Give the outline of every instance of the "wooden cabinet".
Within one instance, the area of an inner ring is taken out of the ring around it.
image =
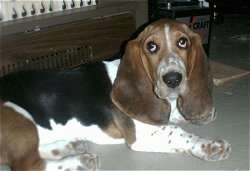
[[[128,40],[136,28],[136,16],[138,12],[136,8],[135,2],[104,3],[91,10],[83,11],[78,10],[69,12],[62,12],[55,15],[46,15],[23,19],[15,22],[1,23],[0,42],[0,76],[1,76],[14,71],[32,69],[62,69],[76,66],[83,63],[105,59],[110,57],[119,52],[121,45],[127,40]]]

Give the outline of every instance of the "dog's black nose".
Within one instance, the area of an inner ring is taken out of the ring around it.
[[[162,77],[164,82],[165,82],[168,87],[173,88],[178,87],[182,80],[182,74],[178,72],[170,72],[168,73],[167,73]]]

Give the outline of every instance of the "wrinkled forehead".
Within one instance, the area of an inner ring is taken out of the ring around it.
[[[170,35],[175,36],[178,34],[188,34],[188,28],[186,24],[176,21],[170,20],[163,20],[161,21],[160,19],[159,24],[157,23],[154,23],[157,25],[154,27],[159,27],[159,29],[163,31],[165,35],[172,36]]]
[[[171,37],[178,37],[181,35],[188,35],[188,30],[189,30],[187,25],[183,23],[173,20],[166,19],[162,19],[153,23],[146,27],[144,31],[141,33],[140,37],[143,39],[142,37],[146,38],[152,36],[156,36],[161,38],[164,39],[168,38],[170,41]],[[163,36],[164,35],[166,36]]]

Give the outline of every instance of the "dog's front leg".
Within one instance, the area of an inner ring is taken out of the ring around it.
[[[142,123],[138,121],[135,121],[136,129],[136,142],[130,145],[131,149],[137,151],[151,152],[174,153],[178,153],[183,152],[204,160],[213,161],[217,161],[226,159],[230,155],[231,148],[230,144],[223,140],[216,140],[216,141],[205,139],[189,133],[185,131],[181,128],[177,126],[173,125],[168,125],[160,127],[158,126],[154,126]]]
[[[80,154],[85,153],[89,150],[88,149],[87,142],[84,140],[80,140],[75,139],[71,140],[60,140],[47,144],[41,144],[39,147],[39,151],[40,155],[43,159],[50,160],[59,160],[68,156]]]
[[[85,154],[80,154],[66,157],[60,160],[46,160],[46,162],[45,171],[82,171],[87,170],[94,171],[97,169],[98,165],[98,163],[97,156],[93,154],[87,153],[83,153]]]

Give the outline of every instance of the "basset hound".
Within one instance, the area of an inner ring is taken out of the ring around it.
[[[134,39],[128,42],[122,59],[84,65],[73,70],[56,72],[25,71],[13,73],[0,78],[0,91],[1,107],[0,164],[9,164],[13,171],[29,171],[34,170],[41,171],[72,170],[83,169],[82,153],[83,139],[99,144],[115,144],[126,143],[131,150],[149,152],[172,153],[186,153],[201,159],[211,161],[217,161],[227,159],[231,150],[230,144],[224,140],[212,140],[203,138],[187,132],[177,125],[181,122],[200,124],[209,123],[215,119],[215,111],[212,100],[212,77],[209,69],[208,60],[203,49],[200,37],[184,24],[179,22],[167,19],[161,19],[150,24]]]

